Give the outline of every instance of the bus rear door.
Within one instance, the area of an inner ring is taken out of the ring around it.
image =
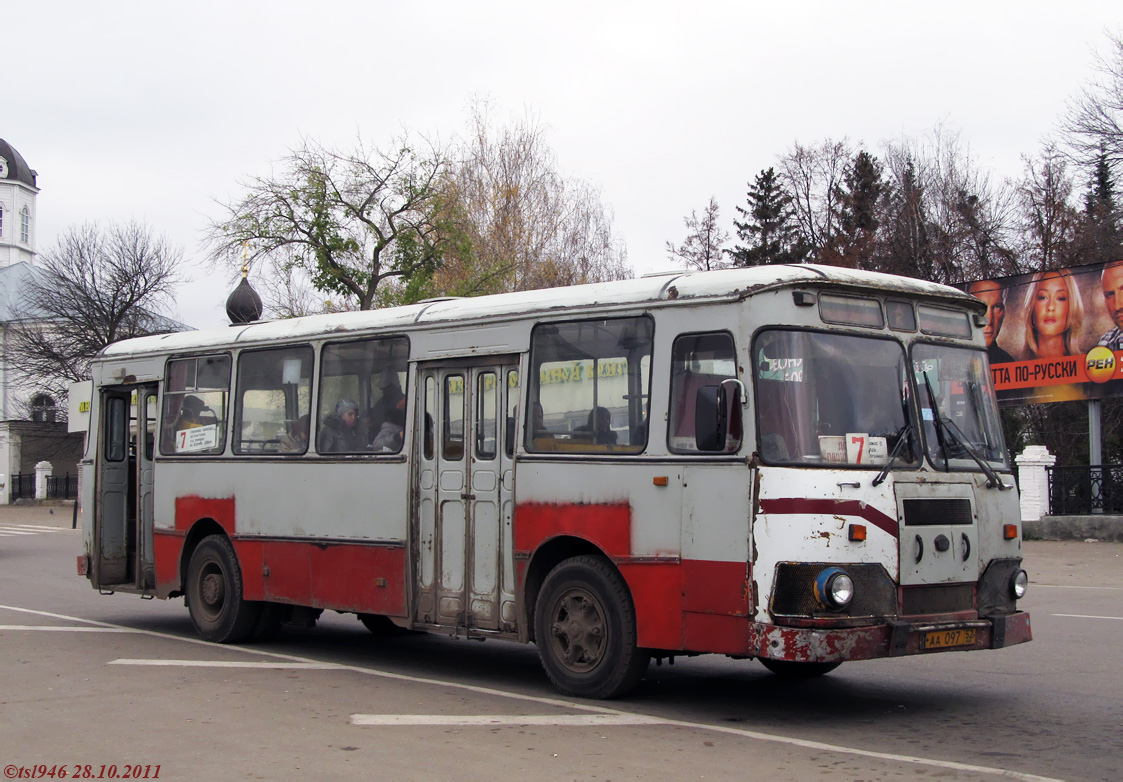
[[[100,588],[133,588],[143,591],[154,587],[154,555],[152,533],[154,508],[153,499],[153,455],[158,386],[150,384],[107,388],[101,392],[97,456],[97,480],[94,513],[94,545],[90,565],[90,575],[93,585]]]

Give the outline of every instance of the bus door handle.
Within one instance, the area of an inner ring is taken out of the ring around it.
[[[924,550],[924,546],[923,541],[919,534],[915,536],[915,540],[917,545],[917,551],[915,559],[915,563],[919,563],[923,557]]]
[[[964,550],[962,558],[965,563],[968,559],[971,551],[971,545],[970,540],[965,533],[961,533],[962,543],[963,541]]]
[[[847,487],[860,488],[860,482],[856,481],[848,481],[844,482],[840,482],[837,484],[840,488]]]
[[[475,500],[476,498],[474,494],[468,493],[462,493],[460,496],[461,499],[466,500]]]

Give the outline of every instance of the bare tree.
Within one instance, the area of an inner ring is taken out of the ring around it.
[[[790,195],[801,236],[801,245],[810,251],[812,259],[818,261],[825,249],[829,247],[838,231],[841,206],[840,196],[846,171],[853,154],[846,139],[839,141],[827,139],[817,146],[804,146],[796,142],[789,151],[780,156],[779,165],[782,187]]]
[[[503,124],[493,122],[487,102],[477,102],[471,107],[468,135],[461,143],[441,187],[441,204],[446,226],[450,231],[441,268],[434,275],[433,292],[461,295],[523,290],[625,278],[631,275],[623,244],[614,235],[611,211],[602,203],[599,191],[590,184],[561,175],[544,129],[535,119],[527,118]]]
[[[719,227],[719,205],[712,196],[700,219],[692,209],[691,216],[683,218],[688,234],[683,244],[677,246],[669,241],[665,243],[669,257],[673,260],[678,259],[688,267],[706,271],[725,267],[724,258],[724,246],[730,235]]]
[[[67,230],[53,248],[41,254],[37,268],[32,266],[17,301],[6,360],[10,368],[59,400],[66,397],[69,384],[89,377],[89,360],[106,345],[128,338],[177,330],[180,326],[166,316],[173,306],[175,289],[181,281],[178,271],[182,262],[182,251],[144,225],[132,222],[101,227],[94,223]]]
[[[1023,156],[1024,172],[1018,186],[1018,199],[1020,210],[1020,230],[1023,244],[1022,255],[1023,271],[1040,271],[1059,268],[1070,264],[1080,214],[1072,203],[1074,181],[1067,169],[1067,161],[1053,144],[1045,147],[1038,159]]]
[[[1108,34],[1110,50],[1108,55],[1097,54],[1095,65],[1096,76],[1092,80],[1069,105],[1061,124],[1062,129],[1078,160],[1090,169],[1102,153],[1112,169],[1117,171],[1123,159],[1123,34]]]
[[[225,217],[212,222],[208,238],[212,261],[236,269],[242,267],[244,248],[249,248],[247,260],[279,278],[282,291],[286,285],[301,286],[303,277],[317,291],[336,299],[335,307],[369,309],[375,305],[379,286],[387,280],[400,280],[435,267],[440,261],[442,231],[433,214],[438,185],[445,167],[442,151],[427,143],[419,153],[410,137],[402,136],[380,151],[359,140],[353,150],[341,152],[307,140],[284,160],[279,174],[255,178],[245,184],[246,194],[234,203],[224,204]],[[283,312],[290,303],[271,301],[271,309]]]

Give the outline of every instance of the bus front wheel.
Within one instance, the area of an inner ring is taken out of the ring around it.
[[[650,659],[649,651],[638,647],[635,615],[629,591],[621,576],[605,559],[594,556],[578,556],[563,562],[550,572],[543,584],[536,603],[535,618],[535,636],[541,662],[549,678],[559,690],[568,695],[590,698],[609,698],[625,693],[638,683]]]
[[[215,534],[203,539],[192,554],[189,565],[186,590],[189,613],[198,635],[207,640],[220,643],[233,643],[244,640],[254,632],[262,610],[262,604],[244,600],[241,574],[232,545],[225,536]]]

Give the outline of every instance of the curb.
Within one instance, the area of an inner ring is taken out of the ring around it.
[[[1123,542],[1123,516],[1105,515],[1084,515],[1082,516],[1045,516],[1040,519],[1023,521],[1023,538],[1027,540],[1092,540],[1112,542]]]

